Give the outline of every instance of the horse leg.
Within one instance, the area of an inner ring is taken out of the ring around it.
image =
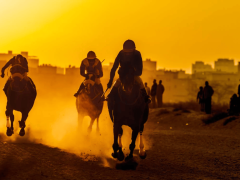
[[[140,131],[140,140],[139,151],[139,155],[141,159],[145,159],[146,157],[146,152],[144,148],[143,139],[142,131]]]
[[[109,115],[112,122],[113,122],[113,104],[114,104],[112,100],[109,98],[107,103]]]
[[[91,117],[90,125],[89,125],[88,130],[89,134],[92,130],[92,127],[95,120],[95,118]]]
[[[26,112],[22,112],[22,118],[20,122],[19,120],[19,125],[21,129],[19,133],[20,136],[24,136],[25,134],[25,130],[24,130],[26,126],[25,123],[26,120],[28,116],[28,113]]]
[[[124,154],[122,150],[122,143],[121,139],[123,132],[123,130],[121,126],[120,131],[118,135],[118,143],[119,147],[118,160],[121,161],[124,159]]]
[[[7,128],[7,133],[6,131],[7,136],[11,136],[13,133],[13,123],[14,117],[12,121],[12,116],[10,115],[13,115],[13,109],[10,109],[9,105],[8,107],[7,105],[7,109],[5,113],[6,114],[7,122],[7,126],[6,124]],[[9,118],[10,116],[11,124],[10,126]]]
[[[113,129],[114,137],[114,142],[112,148],[113,146],[113,150],[114,152],[112,154],[113,159],[114,158],[118,158],[118,153],[119,147],[118,140],[119,126],[115,124],[114,125]]]
[[[132,131],[132,141],[129,147],[130,151],[130,153],[125,159],[126,161],[132,159],[133,157],[133,152],[135,148],[135,145],[136,139],[138,135],[138,129],[137,131],[135,127]]]
[[[11,124],[11,128],[14,134],[14,129],[13,125],[14,121],[14,118],[13,111],[10,115]]]
[[[99,125],[99,117],[97,117],[97,132],[99,133],[100,132]]]
[[[78,131],[81,131],[82,130],[82,126],[84,115],[83,117],[82,112],[78,112]]]

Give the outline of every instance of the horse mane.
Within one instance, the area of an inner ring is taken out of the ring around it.
[[[133,67],[129,65],[130,66],[125,67],[121,67],[119,70],[119,77],[120,79],[124,90],[132,89],[134,84],[134,75],[135,77],[134,73],[135,71]]]

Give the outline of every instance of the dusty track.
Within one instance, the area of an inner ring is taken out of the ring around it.
[[[106,159],[110,167],[104,167],[101,157],[92,157],[87,161],[87,155],[77,155],[63,151],[57,148],[52,148],[41,144],[29,142],[8,142],[2,134],[0,142],[0,179],[35,179],[115,179],[240,179],[240,119],[236,119],[223,126],[226,118],[208,125],[204,125],[200,119],[208,117],[202,113],[190,112],[173,111],[169,107],[165,113],[159,113],[160,109],[152,110],[148,121],[145,128],[145,134],[148,140],[152,145],[147,152],[148,157],[144,160],[140,160],[137,155],[137,150],[135,159],[139,163],[137,169],[124,171],[115,169],[116,161],[110,158]]]

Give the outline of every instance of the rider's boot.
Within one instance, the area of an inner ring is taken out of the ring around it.
[[[145,88],[141,89],[145,102],[149,104],[150,102],[151,104],[151,100],[149,96],[148,96]]]

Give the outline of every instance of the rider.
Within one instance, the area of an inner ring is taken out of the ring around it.
[[[148,96],[144,86],[141,78],[140,77],[142,74],[142,69],[143,69],[141,53],[138,51],[136,49],[135,43],[131,40],[126,40],[123,45],[123,50],[121,50],[118,54],[116,58],[113,66],[110,73],[110,79],[107,85],[108,88],[111,88],[115,74],[115,73],[120,63],[120,67],[118,71],[118,74],[124,73],[124,70],[120,70],[126,68],[133,67],[135,71],[134,74],[135,75],[134,78],[136,83],[140,85],[140,88],[147,103],[151,103],[150,102],[149,96]],[[110,97],[111,98],[112,95],[110,94],[115,94],[116,91],[117,93],[117,89],[121,83],[120,79],[118,79],[114,84],[114,85],[110,93],[109,92],[108,101]]]
[[[86,58],[83,60],[82,61],[80,68],[80,75],[86,78],[84,79],[87,80],[89,79],[92,80],[98,85],[101,92],[103,92],[103,87],[100,81],[100,78],[103,77],[102,65],[100,61],[96,56],[95,52],[91,51],[89,51]],[[84,87],[84,83],[82,83],[79,88],[77,92],[73,95],[76,97],[78,96],[80,92]]]
[[[27,75],[28,69],[28,63],[26,58],[19,54],[20,55],[15,56],[8,61],[2,69],[1,72],[2,72],[1,76],[3,79],[5,75],[4,73],[5,69],[9,67],[10,65],[13,66],[18,64],[21,65],[24,71],[23,77],[28,81],[29,80],[31,81],[34,86],[35,86],[32,81]],[[10,84],[11,76],[7,81],[5,85],[3,90],[7,96],[7,88],[8,88]]]

